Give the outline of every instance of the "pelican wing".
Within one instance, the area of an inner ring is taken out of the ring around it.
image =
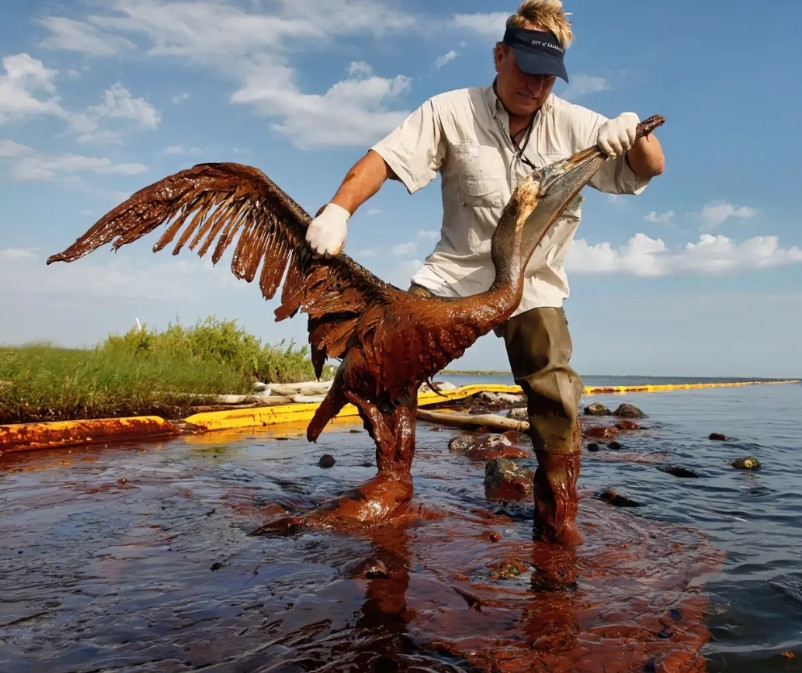
[[[343,254],[327,259],[316,257],[305,241],[305,232],[311,217],[259,169],[234,163],[201,164],[167,177],[139,191],[108,213],[66,250],[49,258],[46,263],[74,260],[109,242],[116,249],[134,241],[163,225],[168,225],[153,249],[155,253],[177,238],[173,253],[178,254],[185,245],[202,257],[212,248],[212,262],[216,264],[229,247],[234,245],[231,269],[236,277],[251,282],[259,271],[259,285],[265,299],[271,299],[282,284],[281,304],[275,311],[277,320],[292,316],[299,310],[308,313],[312,358],[318,373],[327,357],[341,357],[347,348],[357,322],[369,303],[386,301],[388,294],[398,291]]]

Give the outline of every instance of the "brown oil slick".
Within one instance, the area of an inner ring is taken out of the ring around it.
[[[130,440],[141,436],[160,437],[182,434],[180,428],[176,425],[157,417],[143,416],[138,417],[80,420],[65,422],[31,423],[0,425],[0,453],[47,448],[54,448]]]
[[[304,239],[310,216],[259,169],[234,163],[202,164],[165,178],[141,190],[100,219],[71,246],[47,261],[72,261],[109,242],[116,248],[139,239],[162,225],[168,226],[153,248],[156,252],[177,238],[174,255],[187,245],[201,256],[213,248],[212,260],[215,264],[233,244],[231,268],[235,276],[250,282],[258,276],[263,297],[271,299],[281,285],[281,303],[275,314],[278,321],[302,311],[307,314],[313,365],[318,377],[328,357],[342,360],[329,392],[306,429],[309,441],[316,441],[327,424],[347,402],[355,405],[375,445],[379,475],[352,498],[340,498],[310,515],[309,524],[336,526],[346,519],[365,525],[390,521],[406,509],[415,444],[416,393],[420,385],[460,355],[479,338],[507,319],[521,301],[525,267],[541,239],[607,159],[597,146],[534,172],[518,185],[503,212],[492,239],[491,255],[495,268],[495,280],[485,292],[462,298],[423,298],[387,284],[343,254],[326,259],[315,256]],[[556,523],[544,519],[576,507],[574,495],[565,502],[556,502],[543,510],[544,530],[556,529]],[[647,135],[665,121],[657,115],[639,124],[638,137]]]
[[[504,506],[482,497],[482,465],[448,453],[448,434],[420,426],[414,497],[400,522],[349,533],[305,529],[301,534],[254,537],[247,534],[267,519],[334,498],[341,488],[366,482],[373,445],[365,433],[353,434],[346,427],[327,434],[327,446],[338,462],[325,471],[317,465],[319,450],[298,437],[279,442],[269,434],[242,433],[216,445],[188,437],[155,444],[21,453],[0,456],[0,569],[0,660],[3,673],[109,671],[117,673],[179,673],[191,670],[296,673],[303,671],[385,673],[536,671],[546,673],[651,672],[674,673],[705,670],[701,649],[709,637],[704,583],[720,566],[722,558],[698,530],[652,521],[600,502],[580,483],[580,529],[586,543],[576,549],[532,541],[530,505]]]

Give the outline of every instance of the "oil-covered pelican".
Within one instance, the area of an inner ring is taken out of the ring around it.
[[[65,251],[50,257],[48,263],[74,260],[109,242],[117,249],[164,225],[168,226],[153,249],[159,251],[178,236],[173,255],[187,245],[201,256],[213,247],[212,262],[217,263],[229,245],[234,247],[231,269],[236,277],[251,281],[258,275],[262,294],[269,300],[282,285],[281,303],[274,313],[278,321],[300,312],[307,312],[311,357],[318,377],[327,358],[343,360],[327,395],[308,426],[307,437],[311,442],[348,401],[354,404],[376,445],[378,473],[374,478],[333,502],[310,513],[305,520],[324,523],[351,522],[369,523],[382,520],[410,501],[412,491],[411,466],[415,445],[415,400],[418,387],[512,313],[521,299],[523,274],[530,256],[549,229],[607,158],[597,146],[532,173],[515,189],[492,238],[492,258],[497,275],[487,291],[465,298],[422,298],[385,283],[342,253],[330,258],[315,257],[304,238],[310,216],[265,175],[255,168],[232,163],[201,164],[163,179],[139,191],[107,214]],[[664,121],[654,116],[639,125],[638,136],[648,134]]]

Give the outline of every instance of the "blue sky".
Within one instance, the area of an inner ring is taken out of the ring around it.
[[[377,140],[429,96],[451,89],[492,82],[491,49],[516,3],[404,0],[388,3],[371,0],[119,0],[73,1],[3,0],[0,13],[0,344],[45,340],[64,345],[91,345],[140,321],[157,328],[176,320],[188,325],[208,315],[236,320],[266,341],[306,342],[305,315],[277,324],[259,291],[193,255],[152,254],[150,238],[113,254],[104,248],[73,264],[45,267],[45,257],[62,249],[131,192],[180,169],[205,161],[234,161],[259,167],[312,213],[330,198],[348,168]],[[802,376],[802,232],[799,227],[802,96],[794,64],[802,63],[802,3],[778,0],[757,11],[753,2],[571,1],[564,3],[573,18],[575,41],[565,56],[572,84],[555,86],[557,94],[611,117],[623,111],[664,115],[668,122],[658,133],[667,155],[667,170],[638,197],[611,197],[587,189],[583,220],[568,261],[572,295],[565,305],[574,340],[574,363],[580,373],[700,376]],[[346,252],[386,280],[403,287],[434,244],[441,216],[437,183],[411,197],[393,182],[352,217]],[[492,336],[481,339],[455,366],[472,369],[508,369],[502,343]]]

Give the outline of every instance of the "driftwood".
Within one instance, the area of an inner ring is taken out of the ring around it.
[[[290,397],[297,395],[325,395],[331,387],[333,381],[308,381],[306,382],[282,384],[278,383],[272,383],[265,385],[270,391],[270,395],[278,395]]]
[[[483,414],[473,415],[433,411],[418,408],[417,419],[464,427],[477,427],[481,426],[500,431],[513,430],[520,432],[528,432],[530,424],[526,421],[519,421],[507,418],[494,414]]]

